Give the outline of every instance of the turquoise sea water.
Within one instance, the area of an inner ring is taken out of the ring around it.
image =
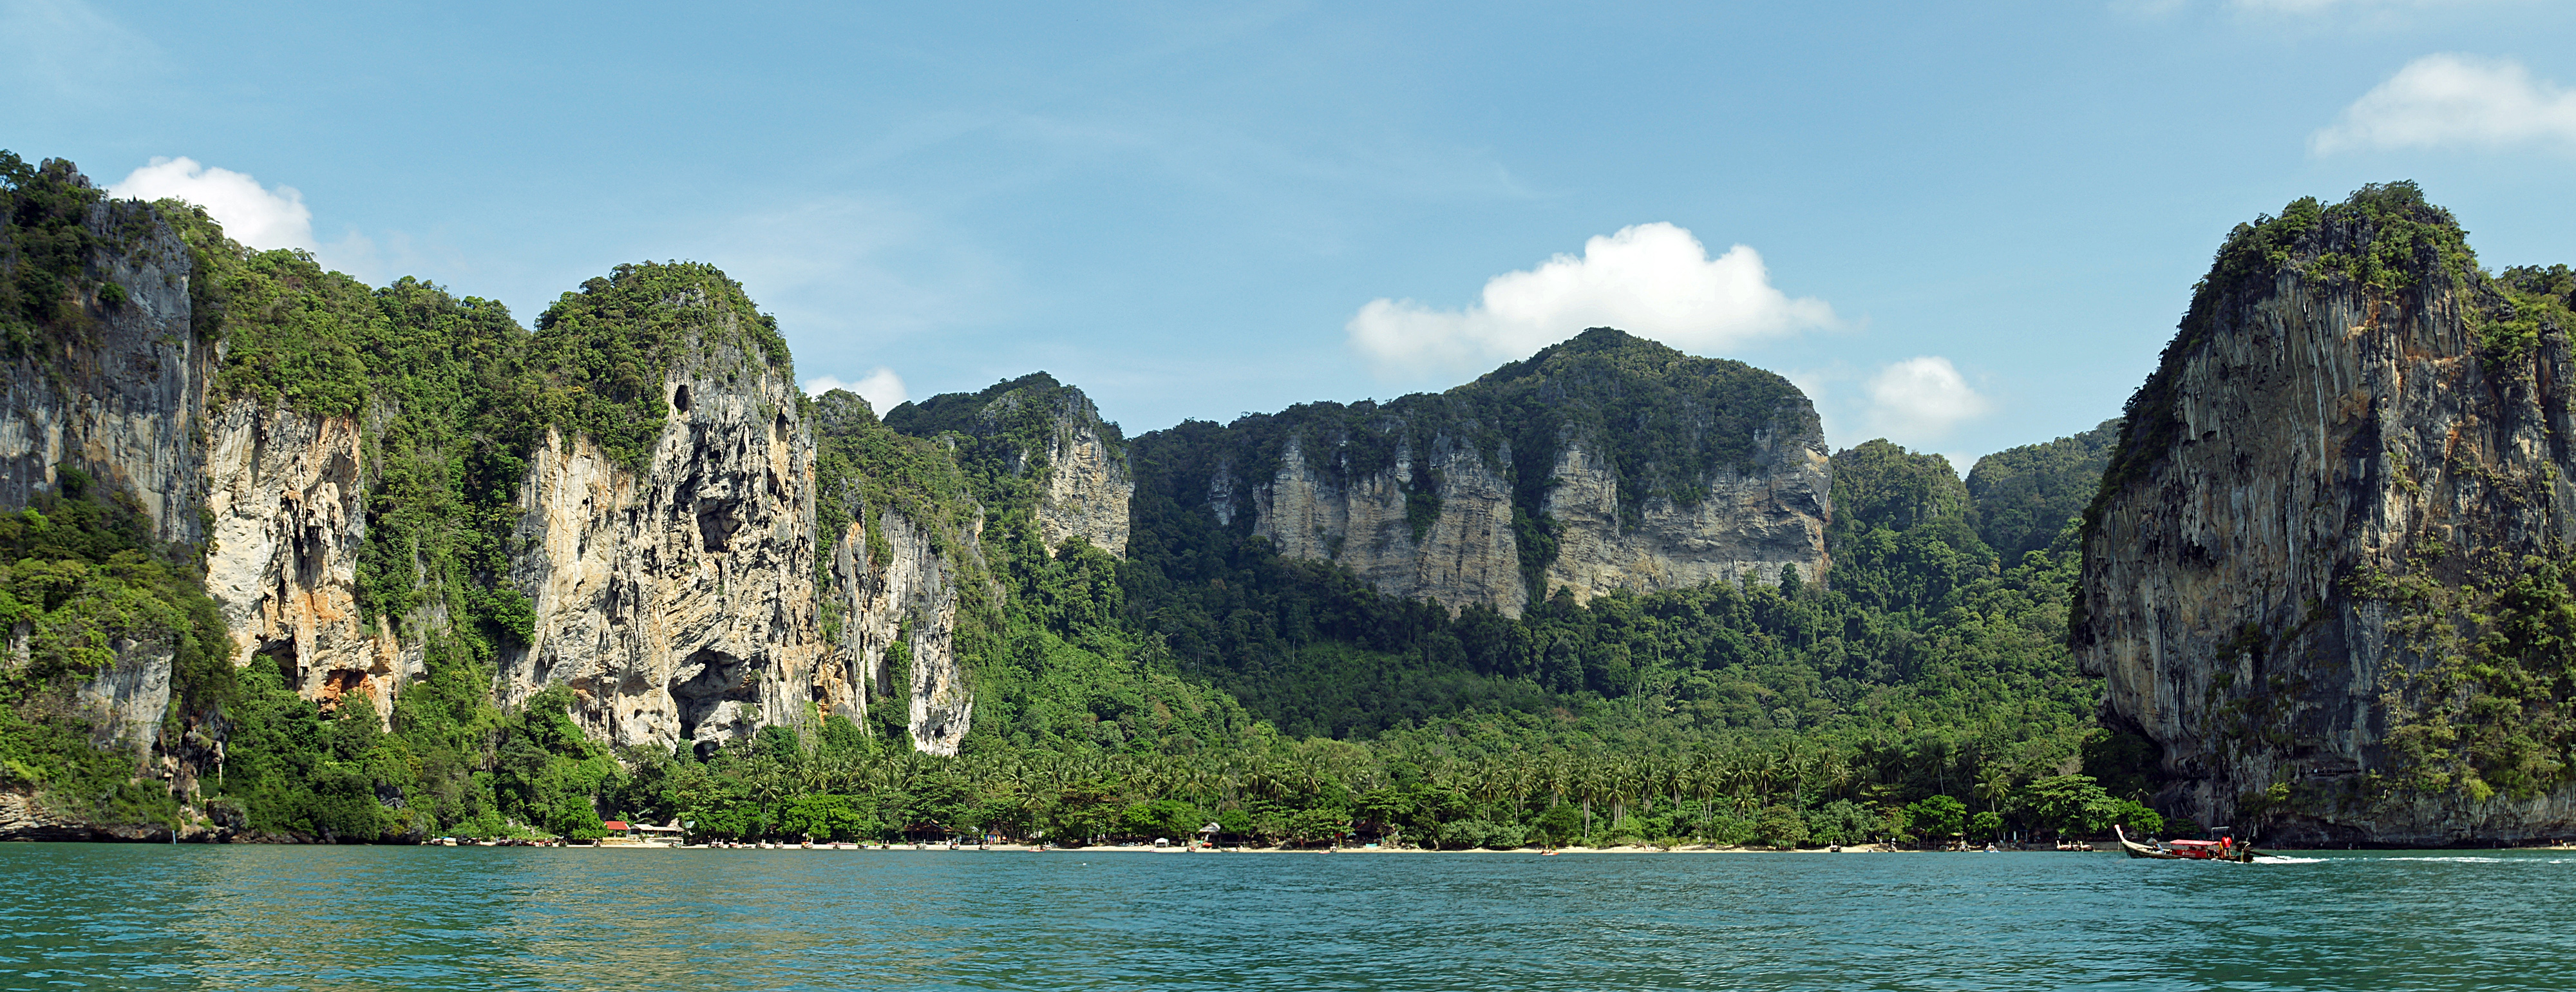
[[[2549,852],[2334,854],[2290,865],[2140,863],[2112,854],[1698,855],[1244,854],[506,849],[0,844],[0,989],[1574,989],[2576,989],[2576,856]]]

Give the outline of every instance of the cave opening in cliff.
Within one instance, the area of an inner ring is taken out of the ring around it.
[[[288,687],[300,690],[302,674],[299,667],[299,658],[295,643],[290,639],[265,643],[255,650],[254,658],[264,657],[272,659],[283,681]]]
[[[687,385],[683,384],[675,388],[670,405],[678,412],[686,415],[691,409],[691,391]]]
[[[686,657],[677,669],[668,689],[675,705],[680,724],[680,737],[685,740],[694,738],[698,729],[726,702],[749,703],[756,699],[746,660],[711,647],[701,647]]]
[[[728,552],[730,538],[740,527],[733,504],[729,502],[703,502],[698,505],[696,518],[705,550],[709,552]]]

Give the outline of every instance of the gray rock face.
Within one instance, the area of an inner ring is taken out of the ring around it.
[[[170,698],[173,652],[168,646],[118,638],[109,643],[115,659],[109,667],[79,689],[82,702],[93,710],[94,743],[102,747],[122,747],[147,755],[160,736],[162,719]]]
[[[2560,556],[2576,529],[2576,491],[2569,483],[2570,383],[2576,380],[2563,333],[2549,332],[2527,358],[2482,355],[2471,316],[2499,301],[2427,249],[2411,254],[2407,289],[2372,290],[2319,265],[2323,256],[2355,257],[2377,232],[2368,223],[2329,220],[2287,247],[2288,259],[2231,280],[2215,272],[2156,377],[2140,393],[2088,531],[2074,640],[2085,671],[2107,677],[2106,719],[2159,743],[2168,780],[2157,804],[2203,823],[2256,827],[2273,843],[2421,845],[2525,840],[2576,833],[2576,790],[2554,783],[2519,795],[2470,761],[2430,760],[2407,744],[2483,689],[2463,668],[2495,603],[2469,590],[2521,572],[2531,556]],[[2449,730],[2463,754],[2479,732],[2467,717]]]
[[[1569,445],[1559,458],[1543,511],[1559,523],[1559,551],[1545,572],[1549,589],[1567,588],[1579,603],[1614,590],[1649,592],[1692,587],[1714,581],[1777,583],[1782,567],[1794,568],[1805,582],[1821,583],[1828,563],[1824,533],[1830,514],[1830,458],[1820,431],[1785,435],[1757,434],[1758,463],[1753,470],[1720,469],[1698,506],[1683,508],[1664,496],[1646,499],[1632,528],[1619,525],[1618,477],[1577,445]]]
[[[841,498],[860,522],[873,521],[884,547],[856,546],[863,527],[855,523],[836,551],[837,595],[846,616],[840,664],[860,677],[841,677],[867,705],[886,705],[899,679],[908,702],[907,731],[918,750],[954,755],[971,725],[974,709],[972,678],[956,644],[957,615],[968,603],[997,604],[1005,593],[985,576],[983,544],[986,512],[1009,516],[1024,506],[1044,547],[1054,549],[1075,536],[1117,558],[1126,554],[1134,489],[1125,441],[1085,394],[1040,371],[975,393],[943,394],[887,412],[885,428],[942,446],[959,467],[1028,481],[1034,494],[1007,484],[987,489],[960,482],[978,495],[926,496],[974,505],[972,510],[945,524],[909,519],[892,508],[866,505],[853,493]],[[875,429],[831,423],[839,412],[822,417],[834,431]],[[903,644],[900,667],[890,648]],[[863,707],[844,702],[843,711],[857,713]],[[825,399],[826,406],[858,401]],[[1003,499],[991,507],[976,500]]]
[[[1104,424],[1091,401],[1077,390],[1067,390],[1074,402],[1057,416],[1046,454],[1046,467],[1036,514],[1043,537],[1049,548],[1077,535],[1114,556],[1124,557],[1130,526],[1130,504],[1134,489],[1123,449],[1104,437]]]
[[[104,202],[92,205],[83,225],[108,246],[92,252],[80,301],[84,339],[41,361],[0,362],[0,507],[27,507],[40,491],[59,490],[64,469],[78,469],[110,488],[120,488],[137,496],[159,540],[194,543],[206,538],[198,507],[205,491],[204,451],[191,435],[204,429],[201,411],[210,359],[192,333],[189,288],[191,262],[185,246],[151,208],[137,203]],[[158,739],[170,692],[171,647],[119,639],[110,644],[115,661],[77,692],[98,730],[98,744],[149,750]],[[27,649],[25,630],[12,637],[10,665],[23,664]],[[123,290],[122,303],[100,298],[107,282]]]
[[[1516,616],[1528,600],[1512,525],[1511,488],[1477,453],[1444,440],[1430,456],[1431,468],[1441,479],[1439,512],[1418,537],[1408,514],[1415,455],[1409,445],[1398,447],[1395,468],[1338,485],[1309,458],[1293,438],[1283,453],[1278,477],[1252,491],[1253,532],[1270,540],[1283,556],[1336,562],[1350,568],[1383,594],[1432,599],[1454,610],[1480,604]],[[1212,503],[1231,504],[1231,478],[1220,473],[1211,491]]]
[[[91,207],[86,227],[118,249],[94,251],[89,266],[95,277],[122,287],[126,302],[112,305],[98,298],[94,281],[82,301],[92,337],[47,361],[0,363],[0,506],[28,506],[37,491],[54,487],[59,466],[76,466],[138,495],[161,540],[193,543],[204,539],[197,511],[203,494],[202,445],[193,438],[213,363],[191,331],[190,256],[180,239],[146,204],[104,201]]]
[[[827,594],[845,600],[852,637],[827,651],[819,632],[813,434],[788,371],[730,344],[700,348],[663,376],[671,411],[640,467],[613,463],[590,438],[551,434],[529,460],[505,581],[530,599],[534,620],[526,645],[503,645],[495,695],[511,704],[554,682],[576,691],[575,719],[604,742],[657,748],[716,743],[807,718],[811,706],[864,718],[870,687],[896,675],[888,645],[902,641],[911,736],[920,749],[953,755],[972,718],[972,684],[955,644],[961,575],[952,554],[976,554],[977,533],[950,535],[952,549],[885,507],[871,511],[888,555],[871,562],[863,535],[842,542]],[[243,400],[209,406],[209,386],[223,356],[194,333],[188,250],[151,207],[108,202],[88,220],[102,244],[80,286],[119,285],[124,300],[83,299],[83,338],[49,359],[0,366],[0,504],[24,505],[74,468],[140,497],[160,539],[204,547],[207,589],[230,626],[236,665],[271,655],[303,695],[328,702],[362,697],[388,716],[402,687],[422,674],[421,646],[396,635],[448,622],[435,603],[424,616],[361,620],[357,589],[368,518],[369,436],[361,418],[315,416]],[[1050,543],[1078,534],[1116,555],[1126,547],[1129,482],[1118,437],[1077,390],[1044,451],[1038,519]],[[172,694],[169,646],[118,642],[115,663],[77,690],[78,703],[95,711],[101,744],[151,749]],[[18,796],[13,813],[42,833],[39,812]],[[744,340],[730,324],[756,314],[719,316],[721,339]],[[1,664],[24,664],[23,634]]]
[[[997,467],[1013,476],[1031,478],[1037,488],[1033,513],[1041,539],[1049,549],[1077,535],[1114,556],[1123,557],[1128,537],[1133,486],[1124,440],[1083,392],[1041,372],[1000,383],[981,392],[944,394],[888,411],[884,424],[900,432],[929,439],[953,432],[956,456],[963,462]]]
[[[24,506],[71,466],[138,497],[161,541],[206,545],[207,586],[234,635],[237,664],[261,653],[280,655],[301,691],[318,699],[360,692],[389,714],[401,660],[391,640],[361,627],[352,591],[363,528],[360,436],[354,421],[267,410],[242,401],[209,411],[206,391],[222,349],[203,347],[192,330],[189,251],[151,206],[109,200],[92,206],[87,225],[105,244],[89,262],[93,276],[122,288],[122,304],[98,300],[95,280],[83,307],[92,337],[49,362],[0,365],[0,505]],[[166,647],[119,648],[117,666],[82,691],[110,718],[114,736],[151,743],[168,697],[170,654]]]
[[[1579,602],[1616,590],[1645,593],[1746,578],[1776,584],[1782,566],[1793,568],[1807,581],[1821,581],[1829,563],[1824,541],[1830,510],[1830,460],[1820,430],[1757,433],[1757,459],[1751,469],[1720,468],[1697,505],[1685,507],[1662,495],[1645,499],[1631,521],[1621,521],[1619,475],[1573,441],[1558,453],[1539,512],[1555,521],[1558,547],[1543,572],[1547,595],[1563,588]],[[1283,555],[1346,565],[1383,594],[1432,599],[1455,610],[1480,604],[1517,617],[1530,599],[1513,518],[1514,485],[1506,473],[1512,461],[1508,443],[1491,460],[1442,436],[1431,456],[1428,475],[1436,480],[1437,512],[1417,536],[1408,509],[1415,505],[1415,455],[1408,442],[1399,442],[1394,467],[1337,484],[1331,467],[1292,437],[1283,452],[1277,477],[1249,489],[1253,533],[1268,538]],[[1232,522],[1238,486],[1228,465],[1210,476],[1209,503],[1223,522]]]
[[[587,439],[553,439],[539,450],[525,485],[511,578],[535,605],[532,642],[503,664],[501,697],[513,703],[555,681],[569,684],[580,698],[574,714],[587,730],[614,744],[669,748],[683,741],[712,744],[754,733],[762,725],[797,721],[813,695],[812,675],[820,647],[815,625],[812,448],[810,429],[797,418],[796,387],[785,375],[753,361],[737,377],[696,369],[676,370],[666,381],[672,411],[641,474],[611,462]],[[740,355],[709,364],[734,365]]]
[[[869,544],[864,523],[852,523],[833,550],[834,595],[841,597],[845,619],[840,644],[829,646],[815,676],[816,694],[826,712],[844,715],[865,726],[868,706],[885,704],[886,688],[901,678],[910,701],[904,720],[917,750],[954,756],[972,720],[972,688],[954,647],[960,584],[955,566],[933,546],[928,534],[892,510],[875,510],[875,517],[883,543],[884,561]],[[905,670],[898,672],[893,646],[902,644]]]

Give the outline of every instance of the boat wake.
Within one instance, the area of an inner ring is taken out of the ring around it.
[[[2273,855],[2257,855],[2251,862],[2257,864],[2302,864],[2321,863],[2326,859]]]

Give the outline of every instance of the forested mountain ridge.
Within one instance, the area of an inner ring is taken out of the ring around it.
[[[2009,561],[2031,551],[2045,549],[2062,527],[2071,507],[2089,505],[2119,436],[2120,420],[2114,419],[2083,433],[2044,443],[2011,448],[1980,459],[1965,479],[1968,495],[1976,510],[1976,528],[1980,538]]]
[[[2088,749],[2105,775],[2135,763],[2089,725],[2097,685],[2075,673],[2063,643],[2072,537],[2006,562],[1977,535],[1978,511],[1945,461],[1878,442],[1828,457],[1805,399],[1778,376],[1597,329],[1447,393],[1123,437],[1078,391],[1041,374],[877,414],[851,394],[801,395],[776,326],[720,271],[685,263],[618,266],[521,327],[502,307],[410,279],[371,289],[295,253],[244,250],[185,204],[111,204],[65,163],[6,160],[10,415],[37,424],[145,424],[23,452],[26,507],[0,540],[18,652],[0,679],[0,834],[364,840],[514,833],[595,836],[602,816],[689,821],[718,836],[863,836],[974,828],[1079,838],[1217,822],[1259,838],[1395,832],[1422,842],[1503,845],[1562,835],[1789,844],[1893,833],[2092,829],[2122,807],[2080,769]],[[1479,498],[1495,531],[1483,599],[1429,600],[1295,545],[1260,513],[1297,462],[1332,486],[1381,485],[1388,547],[1430,539]],[[139,394],[83,390],[80,375],[121,362],[171,376]],[[2072,518],[2047,490],[2023,519]],[[1717,540],[1670,555],[1694,520]],[[96,401],[129,404],[113,419],[75,414]]]
[[[1451,390],[1378,402],[1301,404],[1277,414],[1247,416],[1225,426],[1191,423],[1136,440],[1140,485],[1181,513],[1206,509],[1220,529],[1263,537],[1288,557],[1342,564],[1384,593],[1438,601],[1453,610],[1480,605],[1511,616],[1563,589],[1579,603],[1614,590],[1648,592],[1751,577],[1775,584],[1785,566],[1813,583],[1823,575],[1827,452],[1813,407],[1786,379],[1737,362],[1697,358],[1610,328],[1595,328]]]

